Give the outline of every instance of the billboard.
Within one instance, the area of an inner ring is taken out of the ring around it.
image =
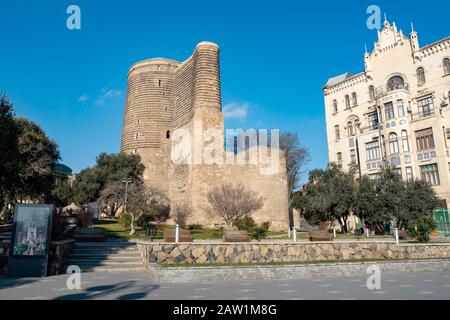
[[[10,255],[10,259],[8,269],[8,276],[46,276],[47,272],[48,253],[51,237],[52,218],[53,212],[53,206],[49,205],[31,205],[17,204],[15,208],[14,225]]]

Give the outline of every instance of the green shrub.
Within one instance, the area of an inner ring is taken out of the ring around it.
[[[187,226],[188,230],[203,230],[203,226],[200,224],[191,224]]]
[[[410,222],[407,229],[409,235],[417,240],[417,241],[425,243],[430,241],[430,233],[436,229],[436,224],[433,218],[426,216],[422,216]]]
[[[258,241],[266,238],[267,237],[267,233],[269,229],[270,225],[270,222],[264,222],[259,226],[253,229],[252,234],[252,238],[258,240]]]
[[[253,230],[257,228],[257,226],[254,220],[251,216],[245,216],[245,217],[235,220],[234,224],[233,225],[240,230],[245,230],[249,232],[253,232]]]
[[[126,231],[131,230],[131,221],[132,219],[131,214],[124,212],[120,215],[119,220],[119,222],[121,225]]]

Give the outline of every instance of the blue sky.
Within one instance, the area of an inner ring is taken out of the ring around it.
[[[364,43],[371,49],[377,32],[366,27],[368,5],[375,4],[408,35],[412,19],[422,46],[450,35],[448,19],[449,2],[440,0],[419,1],[311,1],[307,3],[300,1],[216,1],[70,0],[10,0],[0,2],[0,91],[5,92],[14,103],[17,115],[24,116],[38,122],[59,145],[64,162],[76,171],[94,164],[96,156],[101,152],[119,152],[126,88],[126,77],[129,66],[140,60],[155,57],[164,57],[182,61],[188,58],[198,42],[208,40],[220,44],[223,103],[227,111],[226,128],[278,128],[283,131],[294,131],[299,133],[302,143],[310,150],[311,158],[308,168],[324,167],[328,162],[322,89],[328,78],[348,71],[354,73],[363,71]],[[74,3],[81,8],[81,30],[68,30],[66,26],[66,8]]]

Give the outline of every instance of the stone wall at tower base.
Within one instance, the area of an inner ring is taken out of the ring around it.
[[[366,260],[400,260],[425,259],[450,258],[450,244],[405,244],[397,245],[393,242],[387,241],[383,242],[373,241],[343,242],[268,242],[236,243],[200,242],[171,244],[141,240],[137,240],[137,245],[145,264],[154,263],[167,265],[178,264],[199,264],[230,263],[234,264],[245,263],[299,262]]]

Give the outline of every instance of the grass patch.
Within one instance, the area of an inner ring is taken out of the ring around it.
[[[141,238],[147,238],[146,231],[141,228],[137,227],[136,232],[132,237],[129,233],[129,230],[125,230],[125,229],[118,221],[110,220],[99,220],[95,227],[103,230],[104,234],[106,238],[118,238],[122,239]],[[157,234],[157,240],[159,236],[162,240],[162,232],[160,236]]]
[[[102,220],[101,218],[95,226],[103,230],[106,238],[119,238],[123,239],[138,238],[148,238],[146,235],[146,230],[139,227],[136,228],[136,234],[132,236],[129,235],[129,231],[125,230],[119,222],[115,220]],[[204,229],[200,230],[190,230],[194,240],[222,240],[224,231],[217,229]],[[287,231],[267,231],[267,240],[273,239],[280,240],[289,240]],[[365,235],[361,236],[356,236],[352,234],[337,234],[337,239],[365,239]],[[307,240],[307,232],[297,232],[297,240]],[[154,240],[159,240],[163,239],[163,231],[158,231]],[[383,236],[375,235],[371,235],[370,238],[390,238],[393,236],[387,235]],[[173,225],[166,225],[165,229],[172,229],[176,227]]]
[[[224,231],[223,230],[209,229],[205,229],[203,230],[191,230],[191,233],[194,240],[215,240],[222,239]]]

